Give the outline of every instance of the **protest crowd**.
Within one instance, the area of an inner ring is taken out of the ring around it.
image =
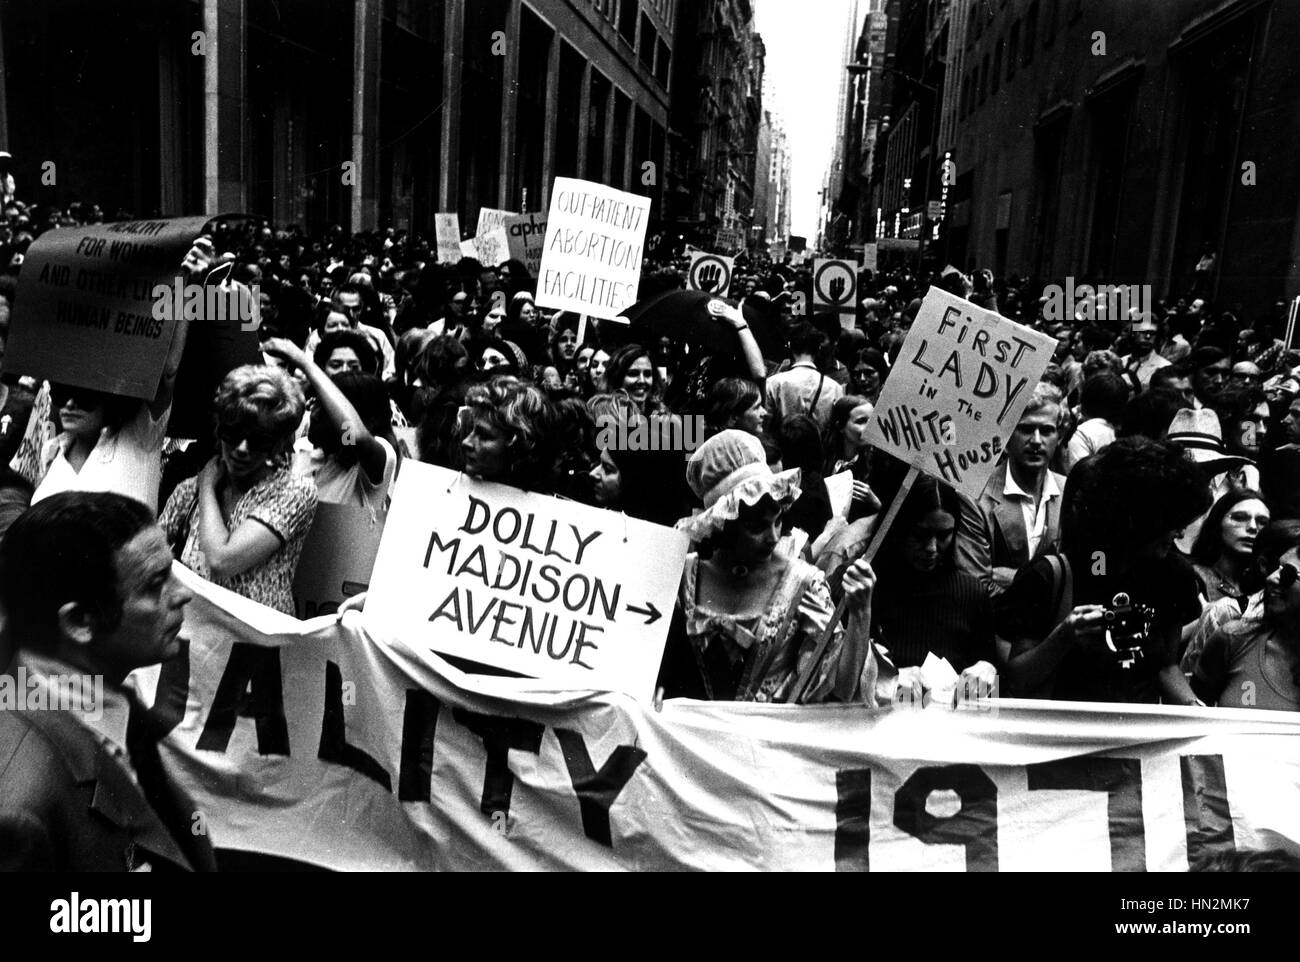
[[[679,529],[690,541],[656,687],[662,699],[861,704],[882,708],[931,697],[941,658],[962,696],[1300,711],[1300,354],[1283,345],[1286,304],[1259,318],[1205,299],[1193,278],[1163,302],[1114,312],[1102,278],[1077,278],[1069,316],[1062,316],[1041,278],[997,277],[977,265],[859,270],[857,299],[846,316],[814,305],[812,268],[741,254],[726,299],[686,288],[691,254],[667,240],[644,262],[636,303],[617,321],[538,307],[538,281],[519,260],[439,262],[436,241],[406,230],[315,234],[249,217],[212,220],[183,261],[186,281],[248,292],[257,302],[261,362],[224,371],[201,414],[208,427],[183,438],[168,432],[173,402],[185,388],[184,348],[203,318],[181,320],[150,401],[4,372],[0,483],[0,665],[50,672],[95,665],[112,680],[166,656],[190,595],[170,572],[173,558],[216,586],[294,616],[293,580],[320,504],[350,504],[382,524],[397,477],[413,461]],[[878,450],[869,440],[874,411],[931,288],[1055,339],[1056,346],[978,498]],[[7,338],[26,249],[43,233],[116,219],[87,204],[51,211],[8,202],[0,259],[0,333]],[[147,796],[147,755],[136,726],[102,738],[127,747]],[[0,850],[0,864],[39,864],[45,841]],[[117,557],[118,584],[89,586]],[[893,514],[870,558],[864,556],[887,511]],[[211,853],[190,850],[184,860],[202,867]]]

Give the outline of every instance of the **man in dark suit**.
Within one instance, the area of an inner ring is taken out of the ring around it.
[[[968,535],[959,530],[956,551],[959,568],[987,577],[991,594],[997,595],[1011,583],[1019,569],[1031,560],[1057,549],[1060,536],[1060,511],[1065,478],[1049,468],[1060,439],[1061,406],[1040,388],[1030,401],[1007,442],[1007,457],[993,472],[977,503],[980,514]]]
[[[123,684],[129,672],[177,655],[184,607],[192,597],[171,573],[172,555],[148,507],[119,494],[67,492],[43,500],[13,523],[0,546],[0,677],[15,707],[0,711],[0,869],[69,871],[210,870],[216,868],[204,821],[191,801],[164,771],[146,711]]]

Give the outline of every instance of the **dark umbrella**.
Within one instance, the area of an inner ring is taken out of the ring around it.
[[[737,334],[729,322],[708,312],[707,305],[716,297],[704,291],[674,290],[637,303],[623,312],[630,322],[627,341],[648,341],[666,336],[675,342],[694,346],[709,354],[738,354],[740,350]],[[782,356],[784,341],[776,309],[750,298],[743,308],[744,317],[766,358]],[[612,325],[602,325],[602,335]]]

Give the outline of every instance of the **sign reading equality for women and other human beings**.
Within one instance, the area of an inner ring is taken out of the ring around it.
[[[650,208],[650,198],[582,180],[560,177],[554,183],[535,301],[538,307],[561,309],[612,321],[637,301]]]
[[[867,441],[976,500],[980,495],[1057,345],[1054,339],[931,286],[908,333],[867,426]]]
[[[170,312],[159,311],[159,285],[171,291],[185,255],[209,218],[199,216],[90,225],[46,231],[30,245],[19,279],[5,361],[6,370],[75,386],[149,400],[155,396],[177,323]]]
[[[687,537],[674,530],[615,513],[472,478],[428,464],[407,462],[397,480],[366,603],[367,618],[396,637],[451,655],[555,683],[557,687],[619,691],[644,700],[652,696],[687,548]]]

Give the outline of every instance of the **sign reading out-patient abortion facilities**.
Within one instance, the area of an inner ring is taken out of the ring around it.
[[[155,396],[176,328],[174,317],[158,310],[159,286],[171,291],[184,257],[208,219],[204,216],[101,224],[48,230],[31,244],[19,276],[5,361],[5,371],[36,376],[65,384],[149,400]]]
[[[535,300],[538,307],[562,309],[603,319],[614,319],[637,301],[651,199],[590,182],[563,177],[555,179]]]
[[[931,286],[908,333],[867,426],[867,441],[972,498],[978,498],[1056,348],[1056,340]]]
[[[472,478],[433,465],[408,461],[398,476],[365,607],[367,620],[379,629],[438,652],[505,669],[571,689],[620,691],[646,701],[652,696],[686,554],[687,538],[677,531],[619,514]]]

